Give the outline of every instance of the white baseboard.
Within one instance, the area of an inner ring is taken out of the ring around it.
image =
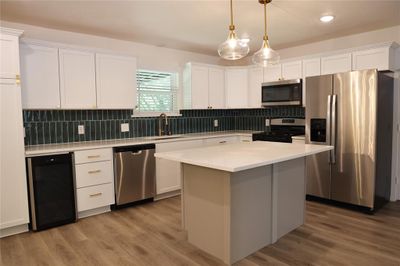
[[[105,207],[101,207],[89,210],[83,211],[78,213],[78,219],[84,218],[87,217],[104,213],[109,212],[111,211],[110,206],[103,206]]]
[[[28,224],[22,224],[24,225],[20,225],[7,228],[3,229],[0,229],[0,238],[1,238],[17,234],[22,233],[30,231],[29,230]]]
[[[179,189],[180,190],[170,191],[172,192],[168,192],[161,194],[155,196],[157,197],[154,197],[155,202],[156,201],[168,198],[177,196],[181,194],[181,190]]]

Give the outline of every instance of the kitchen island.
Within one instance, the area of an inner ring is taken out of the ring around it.
[[[158,158],[180,162],[182,170],[182,224],[188,235],[188,241],[199,248],[220,259],[227,264],[231,264],[276,241],[281,237],[304,223],[305,201],[305,156],[328,151],[334,147],[327,146],[304,144],[294,144],[256,141],[255,142],[220,145],[194,149],[160,153],[154,154]]]

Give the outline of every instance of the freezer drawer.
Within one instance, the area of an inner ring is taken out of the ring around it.
[[[115,180],[115,184],[116,204],[119,205],[130,203],[141,200],[155,197],[155,159],[154,157],[155,147],[154,143],[149,145],[145,145],[117,148],[115,149],[114,158]]]

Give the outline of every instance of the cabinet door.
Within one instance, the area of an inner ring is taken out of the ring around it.
[[[0,53],[1,57],[0,64],[0,78],[16,79],[16,76],[20,74],[19,71],[19,40],[18,36],[0,33]]]
[[[351,53],[347,53],[349,54],[344,54],[325,57],[321,58],[321,75],[338,73],[351,71],[352,66],[351,61],[352,63],[352,57]]]
[[[208,102],[209,97],[208,93],[209,77],[208,72],[208,68],[206,67],[200,66],[196,66],[192,65],[191,70],[191,108],[194,109],[207,109],[209,105]]]
[[[66,109],[87,109],[96,108],[96,97],[95,74],[95,66],[94,53],[85,52],[81,51],[60,49],[59,52],[60,76],[61,108]]]
[[[209,70],[208,74],[209,78],[208,94],[209,98],[209,106],[212,108],[216,109],[220,109],[225,108],[225,98],[224,77],[224,70],[220,68],[214,68],[210,67]]]
[[[126,57],[101,54],[96,54],[96,71],[97,103],[97,107],[101,109],[134,109],[137,103],[136,67],[136,59],[131,57]]]
[[[0,79],[0,148],[0,229],[16,226],[29,223],[28,205],[24,145],[21,98],[20,87],[16,85],[15,80],[9,79]]]
[[[384,47],[382,48],[370,49],[361,51],[353,52],[352,57],[353,62],[352,69],[355,70],[378,69],[379,71],[384,70],[389,70],[390,68],[389,60],[390,56],[390,47]]]
[[[304,78],[313,76],[317,76],[321,75],[321,63],[320,58],[312,58],[314,59],[309,59],[303,60],[303,76]]]
[[[181,170],[179,162],[172,161],[159,158],[156,158],[156,194],[158,195],[169,192],[181,189]],[[193,141],[181,141],[165,143],[156,144],[156,152],[164,152],[178,150],[188,149],[200,147],[204,144],[202,140],[195,140]]]
[[[248,106],[252,108],[259,108],[262,106],[261,99],[261,89],[263,81],[263,68],[259,67],[253,67],[248,70],[248,78],[249,82],[248,93]]]
[[[302,61],[294,61],[292,62],[283,63],[282,66],[282,79],[290,80],[291,79],[297,79],[302,78]]]
[[[58,49],[54,48],[29,44],[23,44],[20,46],[21,58],[21,70],[22,102],[24,109],[55,109],[60,108],[59,72]]]
[[[247,100],[248,76],[247,69],[243,68],[238,69],[227,69],[225,72],[225,78],[226,100],[226,108],[246,108],[248,103],[247,104]]]
[[[281,64],[275,64],[277,65],[268,66],[264,68],[264,82],[277,81],[281,79],[282,77]]]

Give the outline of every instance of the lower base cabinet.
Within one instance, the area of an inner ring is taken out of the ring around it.
[[[115,203],[114,184],[114,176],[112,156],[112,151],[111,147],[106,149],[97,149],[77,151],[75,153],[76,192],[78,217],[83,217],[104,212],[107,208],[109,211],[109,206]]]

